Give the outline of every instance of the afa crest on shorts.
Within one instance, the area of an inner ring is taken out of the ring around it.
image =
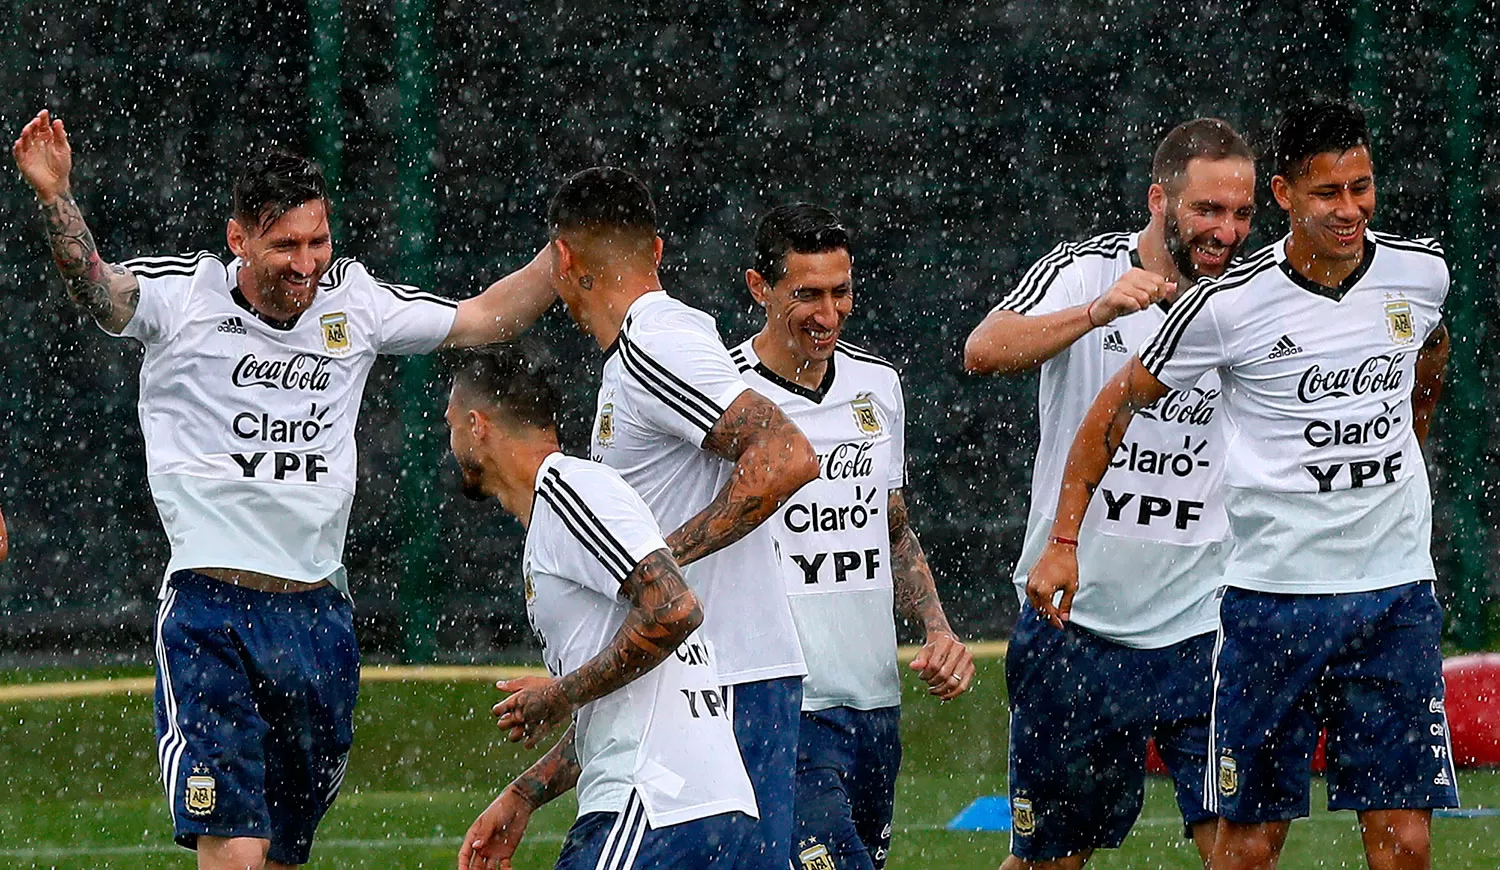
[[[187,779],[184,807],[189,815],[204,816],[210,814],[216,806],[216,781],[206,768],[195,766],[192,773]]]
[[[1020,836],[1031,836],[1035,829],[1035,817],[1031,800],[1024,798],[1013,798],[1012,803],[1012,826],[1015,833]]]
[[[1225,755],[1220,758],[1218,768],[1218,788],[1220,795],[1226,797],[1234,795],[1238,790],[1237,762],[1231,756]]]
[[[337,356],[346,354],[352,349],[347,315],[343,312],[334,312],[320,317],[320,323],[323,343],[326,351],[331,354]]]
[[[869,393],[862,393],[851,401],[851,408],[860,431],[867,435],[879,435],[882,430],[881,423],[875,409],[873,399]]]
[[[803,870],[838,870],[826,846],[810,840],[801,842],[798,854],[800,865]]]
[[[1404,299],[1397,299],[1386,302],[1384,307],[1388,332],[1392,341],[1397,344],[1403,345],[1410,344],[1414,341],[1415,335],[1411,307],[1408,301]]]

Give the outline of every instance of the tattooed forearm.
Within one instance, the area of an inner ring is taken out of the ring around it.
[[[576,784],[582,769],[577,759],[575,741],[576,734],[574,725],[570,725],[555,745],[540,759],[511,783],[510,788],[516,791],[532,808],[539,807],[572,789]]]
[[[892,490],[888,499],[888,526],[897,610],[906,618],[921,625],[927,634],[952,631],[939,599],[932,574],[919,540],[909,523],[908,511],[901,490]]]
[[[710,504],[666,538],[678,565],[687,565],[740,540],[771,516],[798,488],[818,476],[817,458],[802,432],[775,404],[748,390],[731,405],[706,438],[702,447],[736,463],[728,481]]]
[[[122,267],[104,262],[98,253],[93,237],[71,195],[66,193],[41,206],[51,252],[71,298],[96,321],[116,331],[127,322],[139,301],[139,284],[133,275]]]
[[[687,586],[680,570],[666,550],[659,550],[644,557],[621,586],[633,606],[609,645],[574,671],[559,679],[558,687],[575,708],[615,691],[660,664],[702,623],[703,615],[698,600]]]

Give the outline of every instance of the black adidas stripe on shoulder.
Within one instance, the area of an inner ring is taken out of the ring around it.
[[[857,346],[841,340],[836,342],[836,349],[855,361],[868,363],[885,367],[895,371],[896,367],[892,363]]]
[[[193,254],[169,256],[161,256],[139,257],[124,261],[120,265],[139,277],[154,278],[172,276],[193,276],[204,259],[210,259],[220,262],[214,254],[208,251],[200,251]]]
[[[1274,250],[1266,248],[1251,257],[1248,261],[1231,269],[1219,278],[1199,282],[1174,304],[1162,326],[1140,354],[1144,368],[1156,377],[1174,353],[1188,325],[1206,306],[1208,299],[1218,293],[1245,285],[1263,272],[1276,266]]]
[[[588,506],[573,487],[566,482],[555,468],[550,468],[543,478],[536,491],[552,508],[579,543],[594,556],[616,581],[623,583],[636,566],[627,550]]]
[[[731,359],[735,364],[738,370],[742,373],[748,372],[753,368],[750,364],[744,352],[739,346],[730,350]]]
[[[409,302],[416,301],[423,301],[441,305],[455,310],[459,305],[456,301],[421,291],[415,286],[394,284],[375,280],[376,285],[386,290],[399,299]]]
[[[1442,258],[1445,253],[1440,243],[1434,238],[1424,238],[1412,239],[1381,232],[1372,231],[1371,235],[1379,245],[1401,250],[1432,255]]]
[[[346,279],[350,268],[356,261],[349,257],[342,257],[335,260],[320,282],[320,286],[328,290],[338,289]]]
[[[626,328],[619,333],[618,344],[624,369],[648,391],[668,407],[705,432],[711,431],[725,411],[707,396],[671,372],[639,347],[628,337]]]
[[[994,306],[991,310],[1007,310],[1022,314],[1039,304],[1054,281],[1064,268],[1080,257],[1093,255],[1113,256],[1128,248],[1130,243],[1130,233],[1117,232],[1104,234],[1081,242],[1062,242],[1031,266],[1015,289]]]

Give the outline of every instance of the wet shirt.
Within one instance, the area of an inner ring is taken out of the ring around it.
[[[1206,371],[1201,379],[1186,380],[1165,397],[1135,415],[1085,515],[1078,546],[1079,587],[1070,619],[1076,624],[1117,643],[1140,648],[1161,648],[1217,628],[1215,595],[1220,584],[1228,524],[1221,498],[1225,443],[1217,422],[1222,402],[1218,374]],[[1064,467],[1078,427],[1105,383],[1129,362],[1135,351],[1169,316],[1161,305],[1154,305],[1089,332],[1041,366],[1038,399],[1041,434],[1035,461],[1026,537],[1014,580],[1024,605],[1027,573],[1045,547],[1055,516]],[[1137,233],[1109,233],[1080,242],[1062,243],[1037,262],[995,308],[1033,317],[1091,303],[1139,261]]]
[[[890,364],[854,346],[839,342],[819,388],[809,389],[781,377],[761,362],[749,340],[730,352],[748,385],[780,406],[809,439],[819,457],[819,478],[798,490],[769,522],[808,669],[803,685],[803,710],[814,711],[843,705],[866,711],[901,703],[896,656],[893,587],[887,508],[890,492],[904,486],[904,401],[898,373]]]
[[[1140,354],[1147,369],[1169,387],[1181,387],[1216,369],[1224,382],[1225,424],[1229,442],[1226,501],[1235,543],[1226,571],[1228,585],[1277,593],[1333,593],[1375,590],[1435,576],[1430,555],[1431,495],[1424,460],[1412,426],[1412,396],[1418,352],[1439,322],[1450,279],[1440,247],[1431,239],[1409,239],[1369,231],[1361,264],[1338,288],[1324,288],[1298,274],[1286,259],[1285,238],[1263,249],[1218,280],[1200,283],[1183,299]]]
[[[638,793],[653,828],[732,811],[757,815],[754,793],[738,750],[730,715],[730,695],[715,669],[713,646],[700,629],[661,664],[620,689],[581,707],[575,714],[577,756],[582,771],[577,786],[579,816],[594,812],[622,812],[631,791]],[[620,586],[645,556],[667,547],[650,509],[616,472],[595,463],[554,453],[539,468],[523,560],[527,614],[549,672],[555,677],[573,672],[608,646],[632,607]]]
[[[348,592],[342,557],[356,478],[355,428],[365,381],[377,354],[430,353],[446,338],[456,315],[456,302],[372,278],[360,262],[337,259],[321,280],[311,308],[282,325],[260,319],[238,288],[239,259],[226,263],[206,251],[189,256],[140,258],[123,263],[140,282],[140,301],[121,334],[138,340],[146,347],[140,375],[139,415],[145,441],[148,481],[172,548],[166,576],[177,570],[208,567],[240,569],[308,583],[327,578]]]
[[[631,304],[618,337],[607,353],[598,394],[591,443],[591,458],[615,469],[649,506],[663,530],[675,530],[710,504],[728,480],[734,464],[702,448],[703,441],[734,400],[748,388],[721,341],[713,319],[658,290],[641,296]],[[785,590],[780,581],[769,528],[764,523],[738,541],[684,568],[684,573],[703,604],[705,619],[702,632],[712,642],[723,679],[732,684],[803,675],[805,668]]]

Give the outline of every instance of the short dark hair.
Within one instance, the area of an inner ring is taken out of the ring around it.
[[[529,353],[520,348],[509,346],[502,349],[486,348],[465,353],[455,368],[454,386],[468,399],[496,411],[505,423],[557,433],[561,403],[558,395],[545,373],[547,366],[545,358],[537,351]]]
[[[272,151],[251,159],[242,168],[233,185],[233,216],[242,225],[264,231],[288,212],[312,200],[328,201],[327,185],[320,167],[310,159],[284,152]]]
[[[757,229],[754,269],[771,284],[777,283],[786,274],[786,257],[788,253],[812,254],[850,248],[851,234],[837,215],[827,208],[804,201],[775,207],[763,217]]]
[[[1371,149],[1372,143],[1365,112],[1353,103],[1321,98],[1314,98],[1284,111],[1275,129],[1272,152],[1274,173],[1290,180],[1303,173],[1314,156],[1325,152],[1342,153],[1361,146]]]
[[[649,190],[643,181],[628,171],[614,167],[598,166],[578,172],[565,181],[549,202],[547,218],[549,231],[554,238],[560,233],[575,230],[624,230],[654,237],[656,233],[656,209]]]
[[[1197,118],[1183,123],[1172,129],[1163,139],[1155,151],[1151,170],[1152,182],[1169,189],[1181,183],[1192,159],[1220,160],[1230,158],[1242,158],[1254,162],[1255,154],[1240,134],[1228,123],[1216,118]]]

